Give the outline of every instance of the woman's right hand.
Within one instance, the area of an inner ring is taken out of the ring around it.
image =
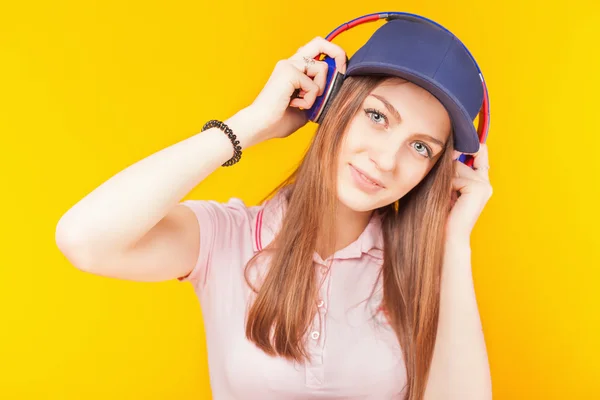
[[[336,69],[344,74],[346,70],[346,54],[341,47],[320,37],[316,37],[297,51],[292,57],[277,62],[273,72],[262,90],[249,108],[253,110],[254,115],[260,118],[264,123],[261,140],[286,137],[305,125],[308,121],[306,114],[302,109],[307,109],[311,108],[317,96],[323,93],[326,82],[328,65],[324,62],[315,60],[303,73],[307,65],[304,57],[312,59],[323,53],[335,59]],[[297,89],[300,90],[298,98],[291,99]]]

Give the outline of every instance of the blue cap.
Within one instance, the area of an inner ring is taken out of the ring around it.
[[[370,38],[348,61],[346,76],[361,75],[390,75],[405,79],[427,90],[443,104],[448,112],[453,126],[455,150],[465,153],[476,153],[480,146],[479,137],[474,125],[474,120],[482,107],[484,95],[482,80],[477,66],[465,46],[450,32],[434,25],[420,20],[403,18],[391,20],[380,27]]]

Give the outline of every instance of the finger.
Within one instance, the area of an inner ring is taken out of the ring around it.
[[[319,90],[318,95],[323,94],[325,88],[327,75],[328,66],[326,62],[321,61],[311,60],[314,62],[307,64],[303,57],[301,58],[294,57],[289,60],[297,69],[313,79],[314,82],[319,86]]]
[[[474,154],[474,158],[473,167],[476,173],[484,179],[489,180],[489,165],[488,148],[486,144],[481,144],[478,152]]]
[[[472,180],[466,178],[460,177],[456,177],[452,179],[452,187],[453,191],[458,192],[462,193],[461,194],[465,193],[467,188],[472,184]]]
[[[306,75],[313,78],[314,83],[319,87],[318,96],[322,95],[325,89],[327,74],[328,67],[327,63],[320,61],[313,63],[307,69]]]
[[[300,97],[295,98],[290,102],[290,106],[299,107],[306,109],[311,108],[316,98],[319,91],[319,86],[310,78],[301,71],[297,71],[294,67],[295,72],[292,81],[295,89],[300,89]]]
[[[335,59],[337,70],[342,73],[346,73],[346,53],[341,47],[321,37],[316,37],[298,50],[296,54],[301,57],[304,56],[314,58],[321,54],[325,54]]]
[[[458,177],[473,180],[480,181],[484,181],[486,178],[482,177],[480,172],[474,170],[470,167],[458,160],[454,161],[455,165],[455,177]]]
[[[492,186],[488,182],[484,182],[479,180],[474,180],[462,177],[454,177],[452,180],[452,190],[459,192],[461,196],[469,193],[473,193],[477,192],[482,194],[487,200],[492,196],[493,192]]]

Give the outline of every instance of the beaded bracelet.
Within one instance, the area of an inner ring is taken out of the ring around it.
[[[236,136],[230,128],[223,122],[215,119],[209,121],[203,126],[202,131],[206,130],[213,127],[217,127],[221,130],[226,134],[227,134],[233,145],[234,149],[234,154],[229,160],[222,164],[222,166],[231,166],[238,162],[241,158],[242,153],[241,148],[239,140],[236,140]]]

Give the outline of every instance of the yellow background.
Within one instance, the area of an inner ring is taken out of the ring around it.
[[[600,141],[597,101],[600,90],[598,44],[599,11],[595,1],[381,1],[317,2],[259,1],[103,1],[3,2],[0,11],[0,110],[2,206],[3,213],[0,264],[0,399],[194,399],[210,397],[203,329],[199,306],[190,285],[173,281],[153,284],[121,281],[84,274],[68,264],[53,242],[56,222],[69,207],[115,173],[147,155],[198,132],[207,119],[226,118],[251,101],[268,78],[277,59],[286,58],[315,36],[324,36],[341,23],[368,12],[396,10],[420,13],[445,25],[467,44],[483,69],[490,90],[492,118],[489,139],[492,184],[495,191],[473,234],[473,271],[492,370],[495,399],[600,399],[600,265],[598,164]],[[315,127],[311,124],[286,141],[264,143],[248,151],[236,168],[221,168],[187,196],[224,201],[234,195],[254,204],[281,180],[299,159]],[[367,24],[335,40],[352,54],[379,24]]]

